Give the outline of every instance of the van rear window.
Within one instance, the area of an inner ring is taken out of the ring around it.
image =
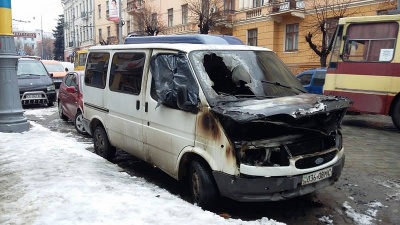
[[[88,57],[85,73],[85,78],[84,80],[86,85],[94,87],[103,89],[105,88],[107,73],[110,55],[109,53],[97,52],[91,52]]]

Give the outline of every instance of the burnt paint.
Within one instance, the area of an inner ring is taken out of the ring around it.
[[[202,110],[198,115],[198,119],[196,131],[196,135],[199,135],[207,140],[211,140],[215,141],[215,148],[219,147],[222,151],[225,150],[225,154],[228,159],[234,159],[234,153],[233,155],[234,150],[229,140],[227,140],[221,124],[211,111],[207,110]],[[208,142],[209,145],[212,142]]]

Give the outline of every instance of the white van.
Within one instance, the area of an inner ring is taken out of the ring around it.
[[[203,207],[210,207],[219,195],[240,201],[276,201],[303,195],[332,184],[339,179],[344,163],[344,153],[340,128],[341,121],[351,103],[348,99],[307,93],[303,87],[273,51],[264,48],[241,45],[180,44],[150,43],[90,47],[86,65],[84,90],[84,126],[93,137],[95,152],[109,160],[113,158],[117,147],[159,168],[177,180],[187,181],[193,202]]]

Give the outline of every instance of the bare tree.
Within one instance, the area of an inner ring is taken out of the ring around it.
[[[28,45],[25,45],[24,47],[24,51],[26,54],[27,55],[34,55],[34,51],[33,48]]]
[[[149,3],[146,3],[143,7],[139,9],[140,13],[137,14],[135,26],[139,29],[136,33],[141,33],[150,36],[155,36],[159,34],[164,32],[166,28],[164,21],[161,18],[161,14],[157,12],[160,11],[155,7]]]
[[[197,26],[199,27],[201,35],[202,34],[208,34],[215,24],[217,19],[219,19],[224,9],[224,1],[222,0],[184,0],[184,1],[188,6],[188,8],[194,18],[197,22]]]
[[[354,10],[349,10],[349,5],[353,0],[311,0],[310,2],[313,13],[312,17],[312,21],[309,26],[305,27],[309,31],[305,37],[305,39],[309,46],[315,53],[319,57],[320,61],[320,67],[327,67],[327,58],[330,52],[331,46],[333,42],[329,42],[329,36],[332,37],[333,32],[337,25],[338,19],[344,17],[349,16],[354,14],[357,12]],[[321,41],[318,45],[317,41]]]

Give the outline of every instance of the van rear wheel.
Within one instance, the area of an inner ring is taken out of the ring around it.
[[[111,159],[115,157],[116,152],[116,148],[110,144],[107,134],[103,127],[99,126],[97,126],[94,131],[93,136],[94,147],[96,154],[97,154],[110,161]]]
[[[397,129],[400,130],[400,99],[398,99],[395,104],[393,109],[391,117],[392,117],[392,120]]]
[[[190,168],[190,175],[189,179],[190,185],[190,193],[192,202],[197,205],[203,208],[207,209],[211,208],[216,201],[218,197],[218,193],[216,185],[213,177],[210,170],[204,163],[197,161],[192,161]]]

